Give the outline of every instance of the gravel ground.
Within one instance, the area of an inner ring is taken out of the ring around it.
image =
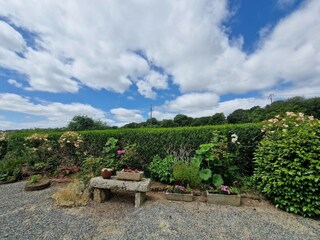
[[[55,185],[42,191],[28,192],[23,191],[25,182],[19,182],[6,185],[0,185],[0,239],[139,239],[256,239],[286,239],[290,240],[301,239],[306,240],[311,239],[320,240],[320,221],[301,217],[286,213],[275,208],[267,202],[262,200],[243,199],[242,206],[238,207],[208,205],[204,202],[197,201],[189,203],[181,202],[170,202],[164,199],[163,193],[148,193],[148,199],[140,209],[134,209],[134,194],[118,193],[107,203],[98,204],[91,202],[87,207],[67,208],[57,208],[50,196],[58,190],[62,185]]]

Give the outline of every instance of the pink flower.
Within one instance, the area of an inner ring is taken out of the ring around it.
[[[118,150],[117,153],[119,155],[121,155],[125,153],[125,150]]]
[[[313,117],[312,115],[307,118],[311,121],[315,120],[314,119],[314,115]]]

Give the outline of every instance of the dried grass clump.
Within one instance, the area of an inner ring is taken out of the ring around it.
[[[85,206],[88,202],[89,197],[89,193],[84,184],[84,183],[78,180],[74,180],[74,181],[70,183],[65,187],[61,189],[54,194],[52,196],[58,206],[65,207]]]

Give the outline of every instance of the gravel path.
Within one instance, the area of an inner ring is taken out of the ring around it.
[[[293,240],[298,239],[311,240],[320,240],[320,221],[297,216],[278,210],[265,201],[245,199],[241,207],[224,207],[207,204],[203,202],[196,202],[186,203],[166,201],[163,197],[163,193],[149,193],[147,202],[139,209],[134,209],[134,198],[133,194],[117,193],[108,203],[96,204],[92,202],[87,207],[67,208],[57,208],[49,197],[62,186],[56,185],[42,191],[28,192],[23,191],[24,181],[6,185],[0,185],[0,239],[139,239],[256,239],[288,239]]]

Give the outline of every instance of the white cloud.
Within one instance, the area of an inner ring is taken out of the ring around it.
[[[13,79],[8,79],[8,83],[18,88],[22,88],[23,86],[21,83]]]
[[[178,114],[174,113],[157,111],[158,110],[154,111],[153,112],[153,117],[160,121],[164,119],[172,119]]]
[[[173,103],[176,104],[175,100],[174,100],[168,104],[158,107],[162,111],[155,111],[154,115],[158,120],[167,119],[173,119],[178,113],[188,115],[186,116],[194,117],[211,116],[217,113],[224,113],[225,117],[237,109],[249,109],[255,106],[259,106],[263,107],[269,103],[267,97],[263,98],[239,98],[222,102],[217,103],[212,103],[212,105],[208,104],[201,105],[200,101],[197,109],[194,105],[192,108],[187,107],[183,108],[176,108],[172,108],[172,105],[169,104]],[[203,98],[204,101],[210,99],[207,96],[207,99]],[[172,111],[174,110],[180,110],[178,111]],[[180,101],[182,100],[177,100]]]
[[[19,34],[16,30],[6,23],[2,21],[0,21],[0,46],[11,51],[17,52],[21,52],[25,49],[26,45],[24,40],[20,33]]]
[[[145,120],[143,116],[141,115],[141,111],[139,110],[133,109],[119,108],[115,108],[110,110],[111,114],[113,114],[113,118],[118,121],[122,123],[119,123],[123,125],[130,122],[141,122]]]
[[[241,40],[236,44],[229,39],[221,24],[229,17],[227,0],[203,1],[196,0],[184,1],[152,1],[126,2],[112,1],[90,4],[86,0],[62,2],[52,1],[40,2],[36,6],[33,2],[14,0],[0,2],[0,14],[7,17],[16,24],[38,34],[37,43],[40,47],[40,52],[28,49],[25,61],[17,59],[21,62],[17,68],[13,62],[17,57],[6,55],[13,68],[28,75],[31,89],[56,92],[63,91],[76,92],[79,88],[78,83],[69,78],[75,77],[84,85],[97,89],[103,88],[121,93],[127,90],[132,83],[137,84],[139,93],[148,98],[156,98],[155,89],[165,89],[166,81],[155,82],[143,77],[154,74],[145,59],[132,51],[142,50],[153,63],[163,68],[167,74],[171,74],[173,82],[178,85],[182,93],[201,91],[210,91],[219,95],[227,93],[243,93],[253,90],[264,90],[274,87],[282,79],[294,83],[312,79],[320,81],[319,74],[319,60],[320,14],[319,0],[309,0],[302,7],[279,23],[269,34],[262,29],[263,35],[258,49],[252,55],[248,55],[241,50]],[[292,3],[292,0],[283,0],[278,3],[287,4]],[[10,28],[11,35],[18,35]],[[67,64],[64,59],[73,59]]]
[[[155,89],[166,89],[168,88],[168,84],[167,80],[168,76],[164,74],[161,74],[158,72],[152,70],[142,79],[137,81],[138,92],[147,98],[155,99],[157,94],[152,90]]]
[[[10,111],[20,113],[29,114],[27,115],[37,116],[45,118],[43,121],[26,123],[24,125],[15,124],[14,128],[24,128],[21,126],[38,127],[61,127],[66,126],[73,116],[78,115],[87,115],[95,119],[103,119],[105,115],[105,112],[101,110],[86,104],[76,103],[65,104],[57,102],[52,102],[45,104],[36,104],[32,102],[30,98],[20,96],[15,94],[7,93],[0,93],[0,110]]]
[[[167,111],[181,113],[179,112],[190,113],[203,109],[207,109],[211,107],[216,105],[218,102],[219,98],[216,94],[212,93],[189,93],[177,97],[176,99],[169,101],[165,103],[164,107]]]
[[[0,30],[0,66],[16,70],[28,76],[29,89],[54,92],[77,92],[82,85],[97,89],[104,88],[111,91],[123,93],[133,84],[137,84],[138,92],[146,98],[156,98],[156,90],[168,88],[168,75],[172,76],[173,83],[178,85],[182,95],[162,106],[157,111],[170,114],[177,112],[189,113],[198,116],[221,111],[220,106],[231,107],[227,104],[252,104],[247,100],[240,100],[218,103],[219,96],[229,93],[244,93],[255,90],[270,91],[277,88],[280,83],[288,83],[291,93],[301,90],[320,89],[320,1],[316,0],[305,1],[300,8],[270,28],[266,27],[260,30],[261,37],[258,47],[251,55],[242,51],[242,44],[245,39],[240,36],[238,40],[230,40],[223,27],[223,23],[230,15],[227,0],[202,1],[198,0],[182,1],[163,0],[127,2],[113,1],[91,3],[87,0],[69,1],[48,1],[35,4],[31,1],[13,0],[0,2],[0,15],[8,17],[15,25],[36,33],[37,50],[28,47],[20,34],[1,20]],[[164,76],[150,69],[149,62],[164,69]],[[129,121],[143,121],[141,113],[132,111],[133,116]],[[126,121],[125,115],[118,110],[115,114],[119,121]],[[278,0],[279,4],[293,4],[293,0]],[[134,52],[139,50],[144,53],[148,61]],[[14,52],[23,51],[24,59]]]

